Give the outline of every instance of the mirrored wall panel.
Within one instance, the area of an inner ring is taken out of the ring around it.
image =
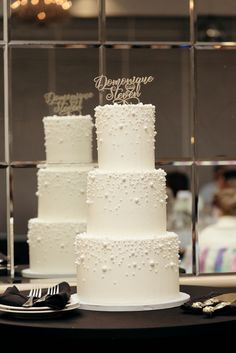
[[[213,162],[211,165],[198,165],[197,172],[199,187],[198,220],[199,254],[199,269],[201,273],[226,272],[236,272],[235,262],[236,254],[235,240],[236,218],[236,164],[233,160],[231,163],[223,163],[217,164]]]
[[[14,78],[14,82],[12,81],[12,137],[13,144],[12,155],[12,161],[30,161],[45,160],[43,117],[56,114],[53,110],[55,106],[48,106],[45,101],[44,95],[48,92],[53,92],[57,95],[61,95],[69,94],[74,95],[78,92],[84,93],[89,92],[93,92],[93,97],[84,102],[82,113],[94,115],[94,108],[98,103],[98,93],[95,91],[93,79],[98,75],[98,49],[94,48],[86,49],[72,49],[66,48],[49,49],[11,48],[11,55],[12,75]]]
[[[174,160],[190,158],[191,154],[190,147],[190,132],[191,128],[190,113],[190,108],[189,59],[189,49],[183,49],[163,50],[136,48],[138,49],[120,49],[106,49],[107,76],[111,78],[141,76],[146,76],[153,75],[154,81],[146,85],[141,87],[141,102],[146,103],[150,103],[156,106],[156,127],[157,131],[156,142],[156,160],[168,158]]]
[[[0,206],[1,204],[0,211],[0,253],[2,253],[6,255],[7,250],[6,223],[6,170],[5,168],[3,169],[0,168]]]
[[[192,204],[191,181],[191,166],[179,165],[166,165],[158,166],[165,170],[166,174],[167,197],[167,231],[174,232],[178,235],[180,243],[180,252],[181,266],[182,268],[191,272],[192,268],[192,263],[190,257],[188,265],[183,260],[186,254],[192,246]]]
[[[196,131],[197,153],[197,158],[202,159],[218,160],[223,159],[230,159],[236,157],[236,141],[235,137],[236,123],[235,76],[236,78],[236,50],[198,50],[196,54],[197,76],[197,112]]]
[[[29,219],[37,217],[38,200],[36,195],[37,189],[37,168],[13,168],[13,183],[14,197],[13,201],[14,209],[14,228],[15,250],[15,261],[18,263],[28,263],[28,248],[27,239],[28,223]]]
[[[0,41],[3,40],[3,1],[1,1],[0,4]]]
[[[55,40],[59,41],[63,40],[78,41],[94,41],[98,40],[98,0],[72,0],[68,1],[40,0],[25,0],[23,1],[11,0],[11,15],[9,23],[11,28],[11,40],[35,40],[39,41],[48,40]]]
[[[203,42],[232,42],[236,40],[236,2],[233,0],[195,0],[196,11],[197,19],[197,40]]]
[[[178,0],[178,3],[174,0],[148,0],[144,1],[128,0],[106,0],[106,22],[107,40],[112,41],[189,41],[189,18],[188,1],[184,0]]]
[[[4,154],[4,142],[5,144],[4,135],[4,82],[3,63],[3,48],[0,48],[0,161],[4,161],[5,157]]]
[[[112,104],[111,100],[95,88],[94,78],[102,74],[111,79],[153,76],[155,80],[141,87],[141,102],[156,105],[156,122],[155,157],[156,167],[162,167],[167,173],[167,222],[168,230],[176,232],[180,240],[181,267],[188,273],[192,272],[192,236],[196,225],[201,245],[205,230],[226,222],[229,229],[234,223],[234,212],[227,214],[234,205],[234,196],[229,189],[234,189],[236,162],[236,111],[235,88],[236,66],[236,3],[232,0],[148,0],[144,1],[130,0],[10,0],[5,2],[9,8],[9,14],[3,11],[3,2],[0,2],[0,190],[0,225],[1,245],[6,246],[6,168],[11,168],[12,174],[8,175],[13,205],[16,263],[28,263],[27,231],[29,218],[37,217],[37,165],[46,159],[44,140],[45,132],[42,117],[58,114],[53,105],[46,105],[45,94],[51,92],[53,98],[91,92],[94,96],[84,102],[82,113],[92,115],[94,123],[94,108],[100,104]],[[225,238],[219,237],[218,243],[220,250],[213,265],[207,262],[208,250],[204,250],[203,254],[196,243],[196,250],[200,250],[200,273],[236,271],[230,259],[236,259],[234,252],[227,254]],[[93,133],[93,162],[97,161],[96,129]],[[4,101],[9,101],[10,117],[4,116]],[[227,192],[215,201],[215,191]],[[197,212],[193,212],[193,200],[197,202]],[[9,60],[3,54],[9,52]],[[10,161],[4,160],[9,153]]]

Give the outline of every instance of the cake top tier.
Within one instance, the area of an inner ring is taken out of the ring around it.
[[[117,104],[112,105],[96,106],[95,111],[98,149],[98,160],[99,168],[110,170],[138,170],[153,169],[155,164],[154,152],[155,140],[155,105],[140,103],[136,104],[121,105]]]
[[[59,116],[53,115],[55,116],[48,116],[43,118],[44,129],[45,133],[45,139],[46,159],[48,163],[91,163],[92,159],[92,129],[93,125],[91,115],[83,115]]]

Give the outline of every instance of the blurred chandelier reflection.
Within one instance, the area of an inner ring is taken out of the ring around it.
[[[12,14],[24,20],[36,20],[38,21],[55,20],[65,16],[72,5],[72,1],[66,0],[14,0],[10,6],[12,11]]]

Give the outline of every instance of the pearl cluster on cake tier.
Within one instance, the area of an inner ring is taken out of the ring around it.
[[[87,207],[86,203],[87,181],[87,174],[93,167],[92,162],[92,128],[93,126],[91,116],[86,116],[50,116],[43,119],[45,135],[46,161],[48,163],[39,166],[38,175],[38,189],[37,193],[38,199],[38,218],[32,219],[29,222],[28,240],[30,257],[30,268],[32,272],[43,274],[76,274],[74,244],[76,234],[86,231],[87,221]]]
[[[106,235],[123,237],[128,235],[132,236],[152,234],[161,234],[166,231],[166,203],[165,180],[165,172],[161,169],[149,171],[137,172],[111,172],[98,169],[89,173],[88,178],[88,191],[87,195],[88,209],[88,226],[87,230],[89,234],[104,236]]]
[[[88,213],[87,233],[77,235],[76,250],[78,285],[78,293],[82,303],[94,305],[130,305],[134,303],[143,305],[174,298],[179,294],[178,273],[178,240],[176,234],[166,232],[166,185],[165,172],[161,169],[155,170],[155,109],[153,105],[140,103],[136,105],[111,105],[99,106],[95,108],[98,149],[98,160],[99,168],[89,172],[87,193]]]
[[[75,116],[52,116],[44,117],[43,120],[45,131],[45,146],[47,159],[47,163],[92,163],[92,150],[91,146],[92,142],[92,125],[91,116],[89,115],[81,116],[83,115]]]
[[[116,104],[112,105],[99,106],[95,108],[96,123],[98,154],[98,164],[100,169],[121,171],[123,170],[127,171],[148,170],[153,170],[155,165],[154,150],[155,137],[156,133],[154,129],[155,120],[154,116],[155,112],[155,107],[149,104],[145,105],[140,104],[134,105],[121,105]]]
[[[81,235],[77,241],[78,293],[82,302],[93,303],[104,305],[116,305],[153,304],[156,300],[163,301],[173,298],[173,293],[178,293],[178,281],[175,280],[178,275],[178,259],[176,256],[179,244],[175,234],[169,233],[158,237],[139,238],[137,237],[122,237],[122,239],[111,237],[104,238],[92,237],[88,234]]]

